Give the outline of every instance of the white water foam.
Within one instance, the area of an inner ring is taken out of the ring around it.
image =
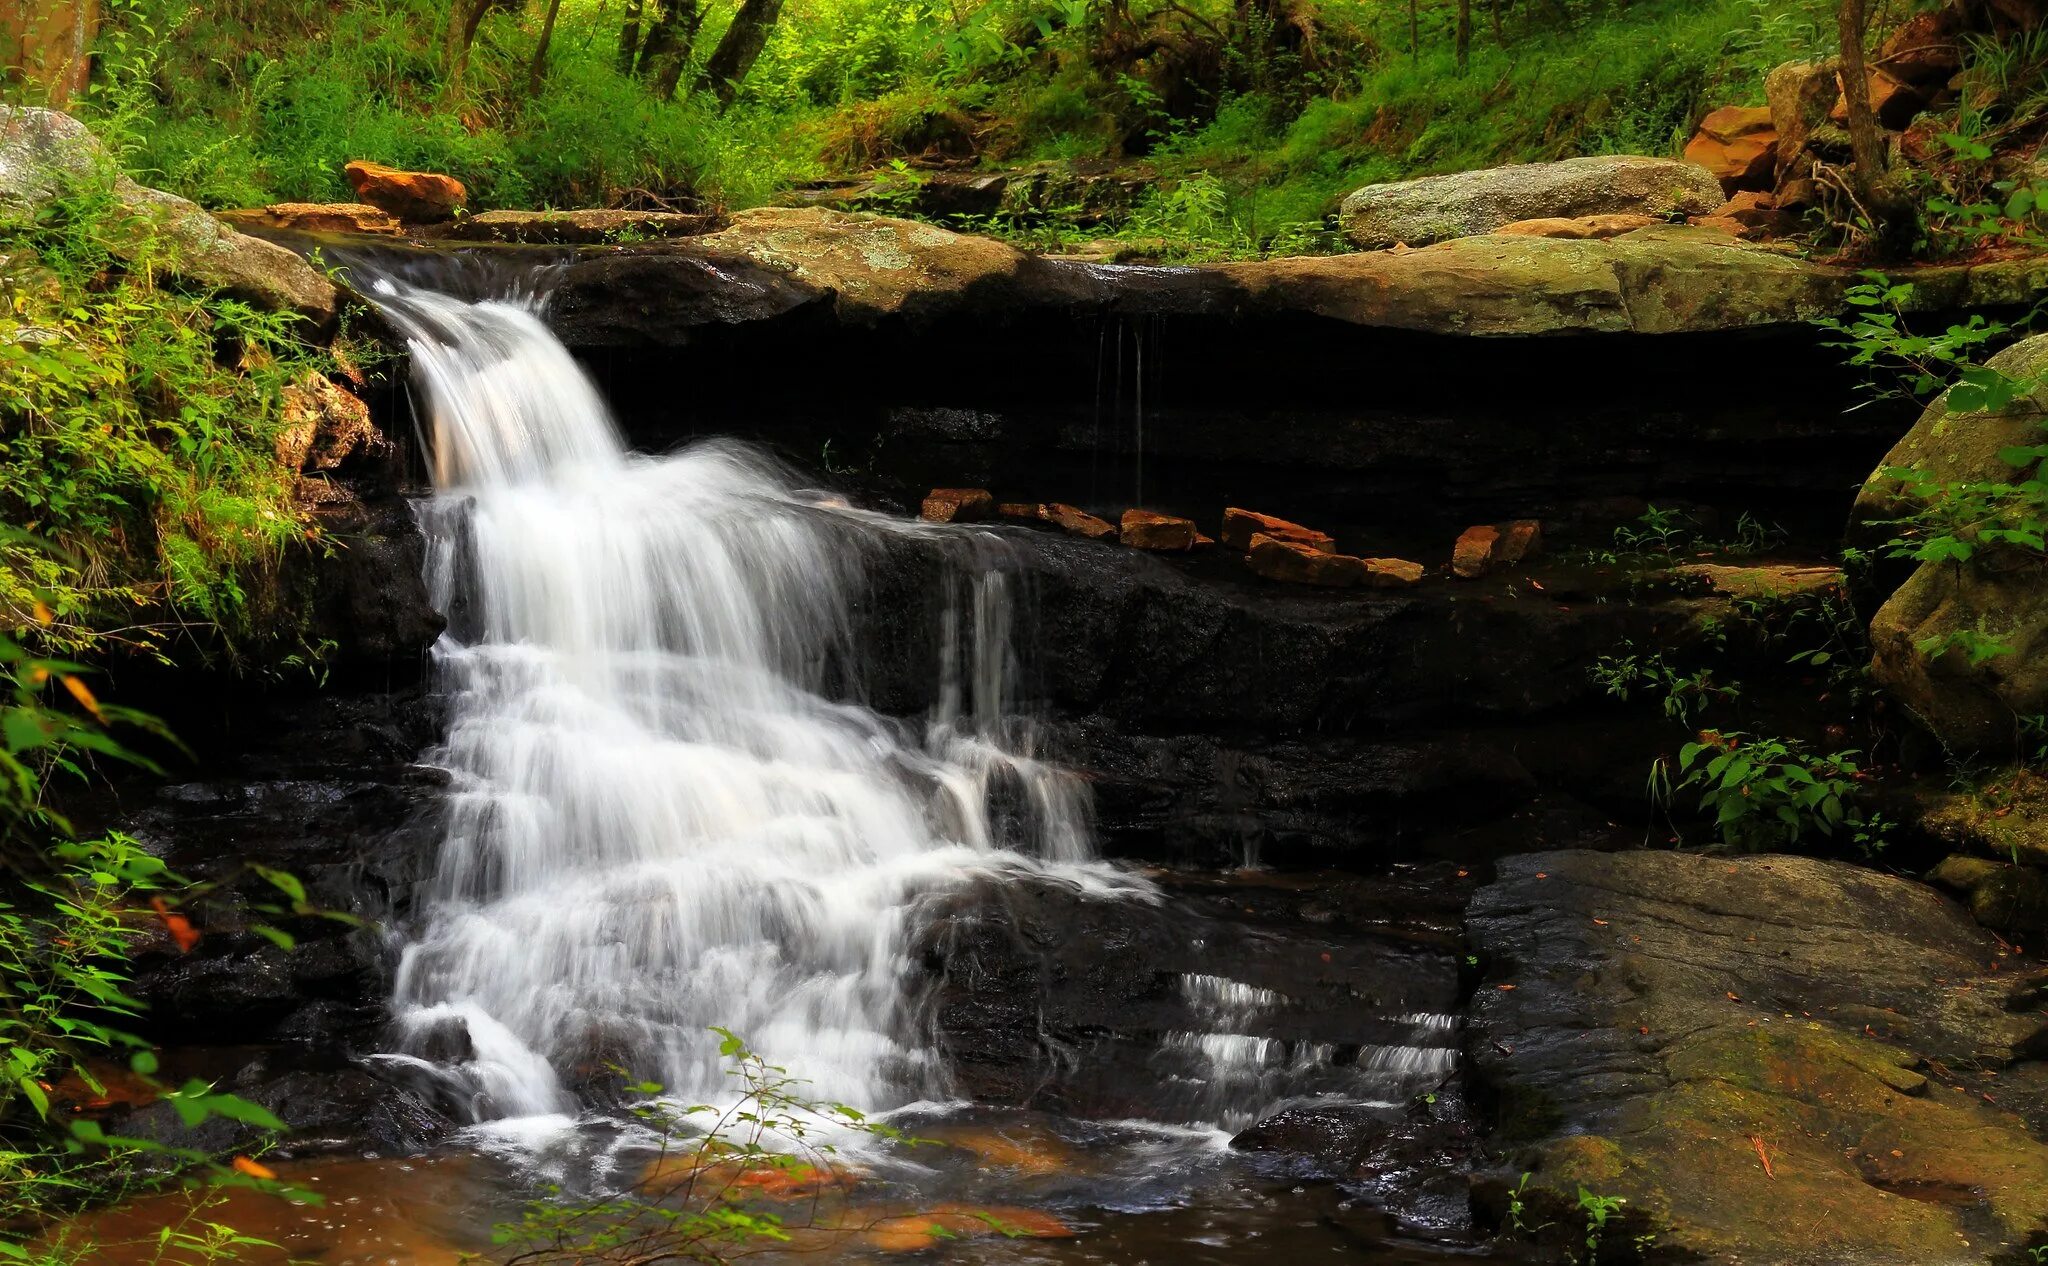
[[[438,492],[423,510],[430,593],[451,624],[435,651],[436,678],[450,705],[446,740],[429,759],[449,771],[448,821],[422,924],[403,951],[393,1000],[400,1050],[451,1070],[479,1120],[527,1117],[559,1130],[581,1111],[578,1088],[614,1063],[697,1100],[732,1095],[710,1026],[726,1026],[807,1081],[806,1094],[874,1109],[947,1093],[907,1014],[908,947],[920,900],[996,870],[1031,866],[1101,891],[1143,891],[1091,858],[1087,795],[1074,776],[1032,756],[1028,728],[1011,715],[1010,580],[997,568],[967,573],[947,622],[940,705],[921,736],[839,696],[850,675],[849,610],[863,577],[863,536],[918,530],[800,491],[774,463],[735,443],[704,443],[659,459],[628,452],[592,383],[524,301],[466,302],[385,280],[379,300],[409,338]],[[996,785],[1023,791],[1000,817],[989,808]]]

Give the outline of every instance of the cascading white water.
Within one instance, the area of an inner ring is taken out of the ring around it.
[[[1009,711],[1009,580],[997,569],[961,576],[966,598],[947,615],[942,703],[921,737],[825,690],[849,665],[848,605],[862,578],[862,537],[913,530],[800,491],[769,461],[739,445],[707,442],[659,459],[628,453],[591,382],[523,300],[467,302],[385,280],[379,299],[409,338],[439,493],[423,509],[431,595],[451,621],[434,657],[450,710],[446,742],[431,759],[449,770],[448,822],[423,926],[402,953],[394,1008],[402,1049],[452,1062],[484,1118],[574,1113],[578,1077],[617,1062],[683,1095],[715,1099],[726,1087],[710,1025],[727,1026],[806,1079],[817,1097],[877,1108],[943,1090],[905,1015],[906,948],[917,899],[997,866],[1080,862],[1090,854],[1086,799],[1073,777],[1031,758]],[[992,821],[991,788],[1022,788],[1014,811]]]

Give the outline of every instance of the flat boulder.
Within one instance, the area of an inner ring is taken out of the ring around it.
[[[344,167],[344,174],[362,201],[382,208],[404,222],[430,224],[450,219],[467,205],[468,193],[465,185],[453,177],[438,173],[408,171],[361,159],[348,162]]]
[[[563,244],[621,244],[697,236],[717,230],[720,218],[710,214],[603,209],[555,211],[492,210],[448,223],[431,232],[433,237],[447,240]]]
[[[114,234],[114,254],[128,260],[146,259],[150,265],[193,286],[216,290],[266,310],[294,312],[317,326],[332,323],[340,302],[338,290],[319,271],[285,248],[234,231],[188,200],[138,184],[120,173],[111,156],[85,125],[60,111],[0,105],[0,219],[26,212],[57,197],[102,187],[148,225]]]
[[[255,229],[321,233],[350,233],[395,236],[403,231],[398,220],[382,208],[365,203],[316,203],[286,202],[255,208],[216,212],[217,218],[238,229]]]
[[[1491,233],[1518,221],[1621,213],[1665,217],[1704,214],[1726,197],[1714,174],[1696,164],[1661,158],[1625,156],[1596,156],[1546,163],[1520,164],[1364,187],[1344,198],[1340,211],[1344,230],[1355,245],[1370,251],[1401,245],[1420,246],[1453,238]]]
[[[1479,1183],[1476,1205],[1500,1218],[1518,1181],[1525,1225],[1555,1223],[1577,1242],[1585,1235],[1580,1190],[1627,1201],[1611,1242],[1654,1234],[1658,1259],[1806,1266],[1880,1266],[1994,1260],[2028,1242],[2048,1213],[2048,1148],[2034,1132],[2045,1122],[2040,1054],[2048,1029],[2020,960],[1950,901],[1922,884],[1848,864],[1791,856],[1732,857],[1649,850],[1623,853],[1559,852],[1510,857],[1467,907],[1472,950],[1489,969],[1472,1002],[1471,1073],[1499,1111],[1490,1146],[1502,1166]]]
[[[1573,218],[1544,218],[1518,221],[1504,226],[1496,231],[1503,235],[1554,238],[1570,240],[1601,240],[1666,222],[1659,217],[1636,214],[1608,214]]]

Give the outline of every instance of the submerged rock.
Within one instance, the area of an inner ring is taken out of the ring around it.
[[[1345,197],[1339,211],[1347,235],[1356,246],[1375,251],[1403,243],[1414,248],[1453,238],[1490,233],[1514,222],[1548,218],[1572,218],[1619,213],[1663,217],[1706,213],[1726,196],[1712,173],[1695,163],[1648,157],[1596,156],[1545,163],[1519,164],[1406,181],[1367,186]]]
[[[2048,1214],[2048,1147],[2029,1131],[2048,1122],[2040,1055],[2048,1049],[2048,1024],[2020,995],[2004,949],[1941,896],[1910,882],[1839,863],[1784,856],[1732,858],[1668,852],[1539,854],[1504,860],[1498,880],[1474,896],[1467,918],[1474,948],[1491,969],[1473,1004],[1473,1068],[1500,1106],[1494,1139],[1506,1171],[1481,1192],[1497,1215],[1518,1173],[1530,1173],[1525,1199],[1533,1212],[1579,1227],[1578,1189],[1621,1198],[1663,1251],[1785,1266],[1980,1261],[1997,1246],[2022,1243]]]

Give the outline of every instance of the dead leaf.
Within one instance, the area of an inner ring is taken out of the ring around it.
[[[185,916],[171,909],[165,899],[159,896],[150,898],[150,906],[178,947],[181,953],[188,953],[200,942],[202,935]]]

